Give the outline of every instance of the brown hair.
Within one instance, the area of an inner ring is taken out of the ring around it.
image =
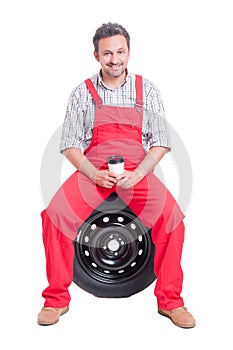
[[[117,23],[113,23],[109,22],[105,24],[101,24],[103,25],[97,29],[93,38],[93,42],[95,51],[98,53],[99,46],[98,48],[99,41],[100,39],[113,36],[116,35],[123,35],[125,38],[127,42],[128,49],[130,49],[130,36],[129,34],[124,27]]]

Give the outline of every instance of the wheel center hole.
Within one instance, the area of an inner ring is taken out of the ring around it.
[[[120,242],[119,244],[118,240],[114,239],[111,239],[108,243],[107,245],[109,250],[113,251],[113,252],[117,251],[120,247]]]

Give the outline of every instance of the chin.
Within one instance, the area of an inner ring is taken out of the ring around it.
[[[108,72],[108,75],[114,78],[118,78],[119,77],[123,74],[124,74],[125,70],[121,70],[123,71],[114,72],[110,71],[112,72]]]

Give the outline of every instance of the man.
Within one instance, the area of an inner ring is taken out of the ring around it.
[[[93,38],[94,48],[94,55],[101,67],[100,72],[74,89],[69,99],[61,141],[61,151],[77,170],[59,189],[51,201],[47,209],[42,212],[43,239],[45,248],[48,285],[42,294],[45,299],[44,307],[38,316],[38,324],[43,325],[55,324],[61,315],[67,312],[70,300],[68,288],[73,278],[73,268],[74,250],[72,242],[76,238],[77,230],[94,209],[113,192],[117,192],[123,201],[127,204],[146,226],[151,228],[152,239],[156,247],[154,262],[154,268],[157,279],[154,293],[157,298],[158,310],[159,314],[170,318],[175,325],[185,328],[195,327],[195,320],[185,307],[181,296],[183,276],[180,264],[184,235],[183,213],[170,193],[154,174],[153,169],[170,149],[170,144],[161,96],[156,86],[147,80],[128,72],[127,67],[130,51],[130,35],[120,24],[107,23],[98,28]],[[108,170],[107,157],[117,152],[125,157],[125,170],[123,174],[116,175]]]

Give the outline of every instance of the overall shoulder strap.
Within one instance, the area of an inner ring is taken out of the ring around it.
[[[136,75],[136,106],[139,107],[143,107],[143,91],[142,76],[138,75]]]
[[[139,107],[143,107],[143,91],[142,76],[138,75],[136,75],[136,106]],[[102,100],[98,94],[95,87],[91,80],[92,79],[88,79],[84,81],[88,89],[89,90],[94,101],[97,106],[100,107],[102,106]]]
[[[85,79],[85,83],[96,105],[96,106],[101,107],[102,105],[102,100],[98,94],[95,87],[94,88],[94,84],[93,84],[91,79],[87,79],[86,81]]]

